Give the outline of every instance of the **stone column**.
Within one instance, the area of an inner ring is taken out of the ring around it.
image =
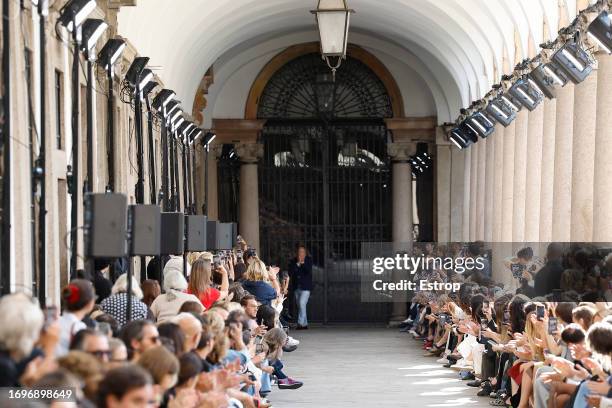
[[[486,139],[486,163],[485,186],[484,209],[484,234],[483,239],[487,242],[491,242],[493,239],[493,233],[494,189],[495,149],[495,145],[497,140],[494,136]]]
[[[388,153],[392,161],[392,179],[393,195],[392,214],[393,218],[392,234],[394,251],[410,251],[412,248],[413,237],[412,202],[412,173],[409,158],[416,153],[416,144],[411,141],[403,141],[388,144]],[[396,291],[394,294],[392,314],[388,325],[393,326],[398,324],[406,318],[408,297],[405,292]],[[392,276],[393,281],[397,282],[403,279],[409,279],[408,273],[394,270]]]
[[[514,178],[515,135],[516,119],[504,130],[503,153],[503,164],[502,187],[502,213],[501,242],[512,242],[513,236]]]
[[[502,187],[503,183],[505,129],[502,125],[497,124],[493,135],[488,138],[494,141],[493,178],[493,196],[492,235],[491,242],[502,242],[502,217],[503,195]]]
[[[477,183],[476,206],[476,240],[484,240],[485,228],[485,200],[486,178],[486,174],[487,170],[486,166],[487,144],[487,139],[482,139],[476,144],[480,145],[478,149],[477,172],[476,183]]]
[[[436,174],[437,220],[437,241],[443,243],[449,242],[451,233],[451,202],[452,168],[451,146],[447,143],[445,144],[437,143],[436,148],[436,162],[435,170]]]
[[[476,143],[469,148],[471,150],[470,163],[470,185],[469,208],[470,215],[469,234],[470,241],[475,241],[477,238],[477,233],[478,213],[477,209],[478,183],[478,165],[480,144]]]
[[[525,197],[525,207],[524,240],[527,242],[538,242],[540,234],[539,230],[540,224],[540,199],[542,163],[543,130],[544,110],[544,105],[542,102],[535,110],[529,113],[527,143]]]
[[[572,152],[573,158],[572,162],[571,197],[571,224],[570,235],[571,241],[578,242],[590,241],[593,236],[593,212],[594,172],[597,102],[597,73],[595,69],[585,81],[575,87],[573,138]]]
[[[610,129],[610,118],[612,118],[612,56],[600,52],[597,56],[599,65],[597,76],[597,107],[595,149],[595,154],[593,210],[593,242],[612,242],[612,182],[612,139]]]
[[[470,148],[465,150],[463,165],[464,163],[464,187],[463,202],[462,241],[466,242],[470,241],[470,222],[471,216],[470,212],[471,180],[471,157],[474,151]]]
[[[546,99],[544,102],[542,141],[541,171],[540,192],[540,216],[539,239],[542,243],[552,241],[553,211],[553,196],[554,176],[555,154],[555,133],[556,111],[556,99]]]
[[[525,215],[526,185],[527,169],[527,145],[528,123],[529,112],[524,108],[517,114],[515,130],[515,140],[513,194],[514,197],[513,202],[512,237],[513,242],[523,242],[525,239]]]
[[[258,160],[263,157],[263,145],[259,143],[241,143],[234,146],[241,161],[240,176],[240,190],[239,197],[240,201],[239,216],[239,231],[249,245],[260,250],[259,229],[259,211],[258,176]]]
[[[571,214],[572,162],[572,144],[574,113],[574,85],[569,83],[565,86],[557,91],[556,110],[555,143],[555,147],[553,193],[552,240],[562,242],[570,242]]]
[[[451,175],[450,198],[450,204],[451,208],[450,213],[450,226],[451,230],[450,237],[450,241],[455,242],[463,241],[463,215],[465,188],[465,181],[464,176],[466,151],[451,146]]]

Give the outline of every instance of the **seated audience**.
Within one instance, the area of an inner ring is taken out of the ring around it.
[[[183,304],[188,301],[200,303],[199,299],[195,295],[184,292],[188,289],[188,284],[182,273],[177,270],[172,269],[164,273],[164,289],[165,293],[157,296],[151,305],[151,312],[158,323],[164,322],[177,315]]]
[[[128,297],[127,278],[127,274],[122,274],[117,280],[113,286],[112,291],[112,295],[103,301],[100,305],[102,310],[114,318],[117,322],[119,327],[123,327],[129,320],[142,320],[147,319],[149,312],[147,305],[142,302],[143,294],[135,277],[132,278],[132,291],[130,295],[132,300],[132,305],[131,318],[128,319],[127,312],[127,301]]]

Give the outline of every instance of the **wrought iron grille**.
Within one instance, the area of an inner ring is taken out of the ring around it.
[[[294,254],[295,243],[303,242],[313,257],[315,286],[309,306],[310,319],[314,321],[335,322],[383,322],[388,316],[388,304],[360,303],[360,273],[366,273],[360,260],[362,242],[385,242],[391,240],[391,183],[388,158],[386,154],[387,130],[383,123],[346,121],[331,123],[304,122],[300,123],[269,121],[263,130],[264,157],[259,167],[260,203],[260,237],[262,258],[284,267]]]
[[[383,82],[362,62],[348,56],[341,69],[337,71],[335,81],[332,80],[328,67],[322,60],[319,54],[311,53],[294,59],[278,70],[267,84],[259,102],[258,118],[263,119],[297,119],[346,118],[389,118],[393,116],[391,101]]]
[[[259,102],[258,118],[268,120],[262,133],[264,156],[259,169],[260,203],[260,252],[265,260],[285,268],[298,242],[304,243],[313,257],[315,286],[309,305],[309,320],[329,322],[383,322],[388,318],[389,304],[360,303],[360,276],[364,264],[360,262],[362,242],[391,241],[391,180],[389,159],[386,152],[388,133],[383,119],[393,116],[391,102],[383,83],[364,63],[349,57],[332,82],[327,67],[317,54],[309,54],[293,60],[277,71],[268,83]]]

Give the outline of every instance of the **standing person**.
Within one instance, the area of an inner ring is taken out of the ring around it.
[[[307,305],[312,287],[312,258],[308,255],[304,245],[298,245],[296,257],[291,260],[289,264],[289,272],[290,282],[295,295],[295,299],[298,309],[298,321],[297,330],[303,330],[308,329],[307,312]]]

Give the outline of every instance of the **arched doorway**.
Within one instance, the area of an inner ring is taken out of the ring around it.
[[[394,117],[393,101],[384,83],[367,64],[349,55],[333,81],[329,69],[315,51],[292,58],[270,75],[257,100],[257,119],[266,121],[261,137],[264,148],[264,156],[259,165],[260,251],[264,259],[284,267],[294,251],[296,242],[303,242],[312,254],[316,266],[314,272],[315,286],[309,307],[310,320],[329,322],[385,322],[388,316],[388,304],[361,303],[359,274],[365,272],[366,264],[360,261],[362,243],[391,241],[391,184],[390,163],[387,153],[388,132],[383,119]]]

